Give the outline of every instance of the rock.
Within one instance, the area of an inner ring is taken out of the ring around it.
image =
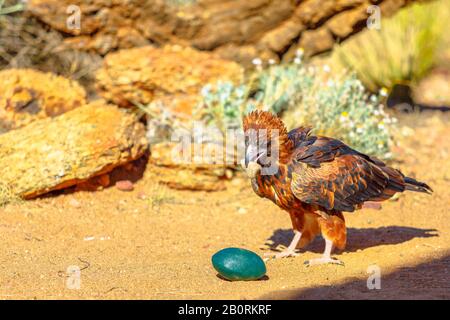
[[[176,109],[181,109],[186,113],[191,114],[192,106],[196,104],[196,99],[190,97],[197,97],[202,87],[208,83],[215,83],[219,80],[241,82],[243,78],[243,69],[236,63],[218,58],[212,54],[198,51],[194,49],[174,45],[176,46],[166,46],[162,49],[149,46],[119,51],[106,56],[103,67],[97,72],[97,87],[99,92],[106,100],[111,101],[120,106],[126,107],[139,103],[145,105],[158,99],[162,101],[179,99]],[[188,101],[189,107],[182,102]]]
[[[145,193],[141,191],[141,192],[138,193],[137,198],[140,200],[146,200],[148,197]]]
[[[67,43],[88,51],[95,51],[102,54],[121,49],[153,43],[157,45],[176,44],[194,47],[201,50],[215,51],[223,57],[235,59],[250,66],[252,58],[259,56],[283,58],[289,47],[297,47],[302,40],[305,30],[315,30],[326,27],[326,23],[341,13],[348,13],[349,19],[337,18],[344,32],[335,39],[363,29],[365,24],[351,12],[356,11],[362,14],[361,19],[368,19],[367,7],[375,3],[381,8],[382,17],[386,17],[413,0],[309,0],[305,1],[273,0],[223,1],[219,0],[195,1],[186,5],[175,5],[173,1],[162,0],[116,1],[92,0],[28,0],[28,11],[52,27],[72,36],[65,39]],[[67,28],[67,9],[68,5],[78,5],[82,14],[82,27],[78,29]],[[324,47],[313,44],[308,44],[311,49]],[[311,50],[311,54],[319,53]]]
[[[299,43],[299,47],[303,48],[305,56],[311,56],[316,53],[321,53],[326,51],[332,48],[334,44],[334,39],[330,31],[326,27],[322,27],[315,30],[309,30],[304,32],[302,37]]]
[[[246,214],[247,213],[247,209],[243,207],[241,207],[238,209],[238,213],[241,214]]]
[[[436,69],[430,72],[429,74],[419,81],[417,85],[413,87],[413,99],[416,103],[421,105],[435,107],[450,106],[450,73],[443,70]],[[450,49],[449,52],[449,56],[447,61],[450,61]]]
[[[154,166],[150,164],[148,168],[149,175],[156,181],[170,188],[178,190],[205,191],[218,191],[225,190],[226,186],[223,179],[216,175],[210,170],[197,170],[189,168],[170,168]]]
[[[310,0],[308,1],[302,1],[297,8],[296,15],[301,22],[310,29],[315,29],[320,26],[326,21],[341,12],[350,12],[361,7],[367,8],[371,3],[370,1],[360,0],[340,0],[336,1],[318,0]],[[393,0],[399,2],[405,2],[402,0]]]
[[[117,181],[115,185],[118,190],[123,191],[132,191],[134,190],[134,186],[132,182],[128,180],[120,180],[122,181]]]
[[[234,248],[226,248],[213,255],[212,260],[213,266],[220,276],[230,281],[247,280],[257,280],[263,277],[266,273],[266,267],[264,261],[255,253],[246,249]]]
[[[114,168],[138,158],[144,154],[148,147],[143,124],[139,123],[134,115],[111,105],[106,105],[102,100],[75,109],[57,117],[36,121],[23,128],[8,132],[0,136],[0,175],[2,179],[1,183],[9,186],[15,195],[25,198],[31,198],[50,191],[65,188],[110,171]]]
[[[344,39],[356,31],[358,24],[366,20],[367,16],[366,9],[367,11],[367,6],[360,6],[359,9],[352,10],[343,12],[336,15],[331,18],[326,24],[328,28],[334,36],[338,39]]]
[[[166,142],[157,144],[151,146],[151,154],[146,172],[147,175],[151,175],[151,179],[174,189],[202,191],[218,191],[226,189],[225,182],[229,177],[233,177],[227,172],[233,165],[227,164],[223,161],[220,163],[208,163],[201,159],[195,159],[193,151],[190,155],[190,160],[184,161],[178,161],[182,159],[182,151],[179,144],[172,142]],[[191,151],[201,148],[203,154],[208,146],[207,142],[200,146],[193,143]]]
[[[45,73],[29,69],[7,69],[0,72],[0,83],[2,88],[0,96],[0,133],[22,127],[36,120],[50,117],[54,117],[73,109],[81,106],[86,103],[86,92],[78,83],[50,73]]]
[[[267,47],[269,49],[274,52],[280,52],[286,50],[291,44],[306,27],[301,23],[292,19],[286,21],[279,27],[268,32],[261,38],[260,43]]]
[[[253,68],[254,66],[252,61],[257,57],[263,61],[267,61],[271,59],[278,62],[279,58],[278,55],[269,49],[265,48],[263,44],[257,48],[253,45],[246,45],[226,44],[212,51],[224,59],[232,60],[236,61],[247,67]]]
[[[107,173],[92,177],[87,180],[77,183],[75,190],[76,191],[95,191],[102,190],[106,187],[110,185],[110,180],[109,175],[110,174]]]
[[[80,202],[77,200],[73,198],[69,200],[69,205],[75,208],[80,208],[81,206]]]

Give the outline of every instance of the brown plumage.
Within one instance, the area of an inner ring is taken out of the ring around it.
[[[329,256],[333,247],[344,248],[346,243],[346,230],[343,212],[351,212],[364,206],[365,201],[381,201],[391,198],[395,193],[407,190],[431,193],[431,188],[426,184],[405,176],[398,170],[389,167],[382,161],[354,150],[340,141],[332,138],[311,135],[309,128],[301,127],[288,132],[280,118],[268,112],[254,111],[244,118],[243,124],[245,133],[266,129],[268,143],[259,140],[246,142],[246,150],[245,167],[250,168],[256,166],[259,170],[251,175],[251,183],[254,190],[259,196],[269,199],[290,214],[295,234],[294,239],[287,250],[275,256],[283,257],[296,255],[295,248],[305,246],[320,232],[327,242],[323,258],[312,260],[308,264],[327,263],[341,263]],[[265,169],[276,161],[277,169],[273,174],[265,174]],[[270,150],[275,146],[278,150],[278,159],[270,159]],[[277,139],[270,139],[275,131],[279,134]]]

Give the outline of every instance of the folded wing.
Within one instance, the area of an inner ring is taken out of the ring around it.
[[[380,160],[370,157],[352,149],[340,141],[330,138],[296,134],[291,131],[290,137],[294,139],[295,150],[290,165],[292,180],[291,189],[297,198],[304,202],[321,206],[328,210],[347,211],[353,211],[366,201],[381,201],[390,198],[397,192],[401,192],[405,190],[404,176],[401,172],[387,166]]]

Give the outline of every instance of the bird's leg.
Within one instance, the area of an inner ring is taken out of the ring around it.
[[[345,264],[341,261],[337,259],[335,259],[331,257],[331,253],[333,248],[333,243],[332,241],[325,238],[325,249],[323,254],[321,258],[312,259],[304,262],[308,266],[331,263],[334,264],[344,265]]]
[[[287,249],[283,251],[278,253],[267,253],[263,255],[271,258],[275,258],[294,257],[299,255],[300,254],[296,252],[296,249],[297,245],[300,240],[301,236],[302,235],[300,231],[294,229],[294,236],[290,244]]]

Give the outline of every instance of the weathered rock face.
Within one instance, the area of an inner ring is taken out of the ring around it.
[[[1,93],[0,94],[0,134],[4,132],[24,126],[36,120],[56,116],[85,104],[86,102],[86,91],[77,83],[50,73],[44,73],[30,69],[7,69],[0,72]]]
[[[304,47],[306,54],[311,55],[330,49],[336,39],[343,39],[364,27],[368,16],[367,9],[370,4],[380,5],[383,17],[391,14],[412,0],[250,0],[244,1],[204,0],[190,1],[188,5],[175,5],[176,1],[158,0],[132,0],[128,1],[112,0],[30,0],[28,8],[33,14],[56,29],[74,35],[66,41],[73,46],[83,49],[94,50],[103,54],[119,48],[128,48],[145,45],[151,43],[160,44],[173,43],[192,46],[202,50],[214,50],[223,57],[246,63],[256,57],[280,59],[287,53],[292,54],[298,46]],[[69,29],[66,22],[68,16],[66,12],[68,5],[79,5],[82,14],[81,29]]]
[[[107,100],[124,107],[139,103],[144,105],[156,100],[167,103],[168,96],[175,105],[171,108],[191,115],[191,106],[195,105],[196,97],[205,83],[214,83],[219,80],[239,82],[243,79],[243,70],[237,63],[220,59],[209,53],[202,52],[188,47],[183,47],[176,45],[170,45],[163,48],[157,48],[150,46],[122,50],[109,54],[105,58],[103,67],[97,72],[97,84],[98,92]]]
[[[177,160],[183,159],[182,151],[177,143],[169,142],[156,144],[151,146],[151,155],[148,166],[147,174],[152,175],[153,179],[174,189],[189,190],[216,191],[225,189],[225,180],[232,178],[234,173],[232,169],[225,164],[218,164],[206,163],[198,159],[194,159],[194,148],[200,148],[204,151],[208,146],[207,144],[199,145],[191,145],[192,150],[191,157],[191,161],[185,162]]]
[[[137,158],[144,154],[148,147],[143,124],[139,123],[134,115],[114,106],[110,106],[100,101],[74,109],[60,116],[36,121],[23,128],[7,132],[0,136],[0,190],[4,190],[6,185],[10,194],[26,198],[30,198],[54,190],[65,188],[110,171],[114,168]],[[8,199],[3,199],[0,193],[0,202],[4,202]]]

